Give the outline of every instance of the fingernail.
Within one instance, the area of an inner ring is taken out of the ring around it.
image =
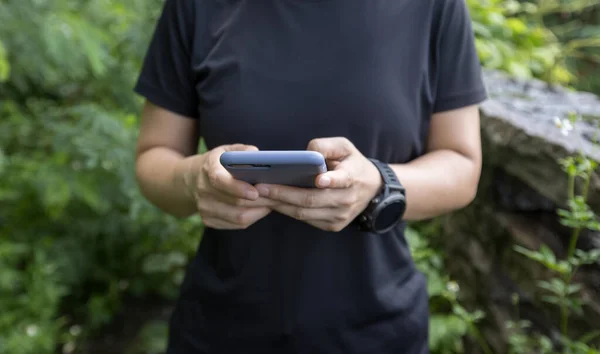
[[[330,177],[326,176],[324,176],[319,179],[319,185],[323,187],[326,187],[330,185],[331,181]]]
[[[266,197],[269,195],[269,189],[265,186],[261,186],[263,185],[255,187],[257,188],[258,192],[261,196]]]
[[[254,190],[249,190],[247,191],[246,192],[246,198],[249,199],[254,200],[258,198],[259,196],[258,192]]]

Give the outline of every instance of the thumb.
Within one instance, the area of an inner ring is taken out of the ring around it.
[[[348,139],[341,137],[335,137],[331,138],[325,138],[315,139],[311,141],[308,145],[307,150],[314,151],[321,153],[326,160],[342,160],[346,158],[352,154],[355,150],[354,146]]]
[[[254,146],[255,145],[237,144],[233,144],[229,145],[226,145],[222,146],[223,152],[234,151],[259,151],[258,147]]]
[[[326,172],[317,176],[316,181],[316,186],[319,188],[342,189],[349,188],[352,186],[353,182],[352,174],[350,172],[350,166],[346,163],[342,162],[334,169]]]

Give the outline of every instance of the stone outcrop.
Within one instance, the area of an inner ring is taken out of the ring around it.
[[[515,80],[498,72],[486,71],[485,77],[490,99],[482,105],[482,138],[484,149],[484,169],[477,199],[471,206],[443,218],[443,236],[435,240],[446,250],[449,273],[463,286],[466,305],[479,307],[488,314],[481,329],[497,353],[506,352],[505,321],[515,317],[517,310],[512,302],[513,294],[518,294],[520,299],[519,317],[530,320],[535,328],[551,336],[558,332],[558,312],[556,308],[540,301],[540,293],[535,281],[548,277],[548,271],[514,251],[515,244],[536,250],[542,244],[548,245],[559,257],[565,255],[571,231],[560,224],[556,212],[557,208],[565,206],[567,191],[567,176],[561,169],[558,160],[581,151],[596,161],[600,161],[600,148],[593,143],[596,133],[600,139],[600,99],[591,94],[571,91],[535,80]],[[573,329],[584,331],[600,328],[600,266],[593,265],[580,270],[575,280],[584,284],[583,293],[588,302],[584,318],[573,319]],[[575,110],[583,119],[568,136],[563,135],[554,122],[555,117],[565,118]],[[592,179],[590,191],[590,203],[596,212],[600,214],[600,175],[596,174]],[[600,234],[584,231],[578,246],[583,249],[600,248]]]

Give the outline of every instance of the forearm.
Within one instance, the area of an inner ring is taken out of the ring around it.
[[[188,193],[183,180],[184,172],[192,168],[197,164],[201,156],[197,156],[185,157],[179,153],[167,148],[155,147],[144,152],[139,155],[136,162],[136,175],[139,188],[143,195],[153,204],[167,213],[182,218],[193,215],[197,210],[193,197]]]
[[[480,174],[480,161],[472,159],[451,150],[439,150],[428,153],[417,159],[407,164],[399,164],[391,165],[406,190],[407,200],[407,209],[404,219],[413,221],[432,218],[467,206],[475,197]]]

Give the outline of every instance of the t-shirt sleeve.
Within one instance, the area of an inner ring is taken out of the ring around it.
[[[435,75],[436,85],[433,112],[436,113],[478,104],[487,99],[487,93],[482,78],[481,66],[476,50],[470,15],[465,0],[440,0],[442,8],[438,16],[439,25],[435,34],[436,41],[434,57],[435,61]]]
[[[135,92],[141,95],[154,104],[173,112],[191,118],[198,118],[198,98],[195,88],[195,76],[192,65],[193,46],[195,39],[195,19],[196,13],[194,0],[166,0],[149,45],[138,80],[134,88]]]

